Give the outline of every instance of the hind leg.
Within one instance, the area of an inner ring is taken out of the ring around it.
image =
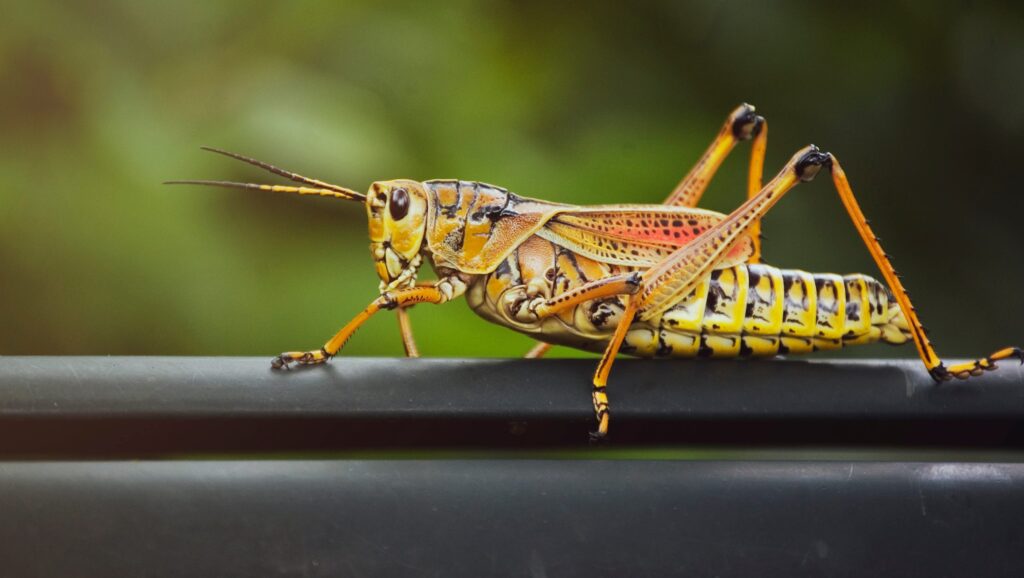
[[[752,225],[766,214],[785,193],[802,181],[811,180],[829,157],[811,145],[797,152],[777,176],[759,192],[721,221],[644,272],[636,291],[628,297],[627,305],[596,369],[593,378],[593,399],[598,428],[591,436],[602,439],[607,433],[609,425],[609,405],[606,386],[611,367],[631,324],[636,317],[645,320],[661,314],[687,295],[725,259],[733,248],[748,234]]]
[[[693,207],[697,206],[711,180],[724,160],[740,141],[753,139],[748,175],[747,197],[752,199],[762,188],[762,177],[767,144],[768,129],[766,119],[755,114],[754,106],[744,104],[733,111],[725,121],[719,133],[697,163],[663,203],[669,205]],[[759,263],[761,258],[760,222],[756,221],[749,230],[754,247],[754,252],[748,260],[749,263]]]
[[[710,182],[725,159],[740,141],[754,139],[748,171],[748,199],[757,194],[762,188],[763,168],[767,143],[767,122],[763,117],[756,115],[754,106],[743,104],[732,111],[723,124],[718,134],[698,161],[662,204],[674,206],[696,207]],[[748,259],[748,263],[759,263],[761,258],[760,222],[756,221],[749,230],[754,250]],[[551,346],[543,343],[539,343],[524,356],[528,358],[541,358],[549,351]]]
[[[1024,351],[1018,347],[1007,347],[979,359],[946,367],[936,353],[911,301],[909,295],[892,265],[889,257],[882,248],[879,240],[872,230],[856,200],[845,173],[835,157],[830,154],[828,165],[831,170],[834,184],[842,202],[855,227],[898,302],[910,328],[910,334],[922,360],[930,374],[936,381],[945,381],[953,378],[966,379],[996,368],[995,362],[1004,359],[1015,358],[1024,363]]]

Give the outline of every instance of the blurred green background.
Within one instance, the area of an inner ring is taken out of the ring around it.
[[[373,179],[458,177],[492,182],[529,196],[570,203],[659,202],[689,169],[734,105],[747,100],[769,119],[768,177],[798,148],[812,141],[838,155],[941,350],[948,355],[981,354],[1024,339],[1020,166],[1024,146],[1024,14],[1020,8],[958,3],[872,3],[840,8],[817,2],[650,2],[634,8],[619,3],[553,8],[542,2],[255,2],[165,3],[122,0],[89,3],[36,1],[6,7],[0,32],[0,354],[274,354],[284,349],[315,348],[376,295],[362,208],[343,202],[214,189],[163,187],[160,181],[177,178],[272,180],[251,167],[197,150],[200,144],[233,150],[363,191]],[[766,257],[773,264],[821,271],[877,273],[825,178],[790,194],[766,221]],[[510,356],[530,347],[527,338],[481,321],[459,302],[442,307],[417,307],[411,314],[425,355]],[[709,189],[705,206],[726,212],[742,200],[748,149],[742,146]],[[345,355],[394,355],[402,352],[393,315],[381,315],[349,343]],[[858,348],[861,356],[915,356],[912,348]]]

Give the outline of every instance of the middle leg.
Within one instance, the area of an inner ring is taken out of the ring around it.
[[[378,311],[406,307],[419,303],[442,304],[462,294],[466,288],[465,281],[457,276],[450,276],[442,279],[434,284],[425,284],[383,293],[340,330],[318,350],[285,352],[273,359],[270,366],[275,369],[288,369],[293,362],[303,365],[320,364],[326,362],[338,352],[355,332]]]
[[[531,317],[544,318],[558,313],[587,301],[618,295],[626,295],[634,293],[638,290],[641,277],[639,273],[629,273],[591,281],[572,290],[551,298],[540,297],[529,303],[513,314],[525,321]],[[524,357],[528,359],[537,359],[543,357],[551,348],[550,344],[539,341]]]

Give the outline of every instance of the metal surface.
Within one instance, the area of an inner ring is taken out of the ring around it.
[[[772,463],[567,461],[340,461],[0,463],[0,554],[5,576],[448,576],[852,576],[1024,576],[1024,464]]]
[[[267,358],[0,357],[0,454],[139,455],[167,452],[298,450],[424,446],[463,447],[585,445],[591,423],[590,382],[594,360],[485,360],[337,358],[330,365],[282,372],[269,370]],[[1002,362],[1000,369],[976,380],[935,385],[917,361],[621,361],[609,386],[616,423],[614,444],[699,443],[703,444],[936,445],[1024,448],[1024,374],[1015,362]]]
[[[0,576],[587,576],[1024,576],[1024,464],[1014,463],[1024,445],[1024,375],[1014,363],[972,382],[934,385],[917,362],[622,362],[611,388],[616,419],[611,446],[627,457],[635,447],[698,442],[731,451],[735,461],[673,460],[534,460],[500,449],[584,446],[592,423],[589,384],[593,360],[337,359],[327,367],[271,372],[266,358],[93,358],[1,357],[0,362],[0,564]],[[279,452],[320,452],[394,458],[415,447],[419,456],[487,456],[507,459],[382,459],[282,460]],[[783,461],[765,448],[775,445],[817,447],[801,461]],[[856,458],[887,456],[888,462],[838,460],[836,450],[850,444],[868,448]],[[184,455],[190,459],[143,460]]]

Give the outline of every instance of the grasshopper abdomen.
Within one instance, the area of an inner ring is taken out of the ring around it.
[[[879,281],[864,275],[815,274],[760,265],[740,264],[714,271],[693,290],[659,316],[632,321],[621,351],[639,357],[762,357],[790,353],[802,353],[882,341],[899,345],[909,339],[906,322],[888,290]],[[466,293],[472,309],[487,319],[508,326],[542,341],[597,351],[604,349],[625,307],[623,295],[582,302],[571,309],[543,319],[530,315],[526,304],[540,297],[553,299],[590,281],[628,272],[630,267],[601,263],[580,255],[535,236],[511,253],[494,272],[480,277]]]

